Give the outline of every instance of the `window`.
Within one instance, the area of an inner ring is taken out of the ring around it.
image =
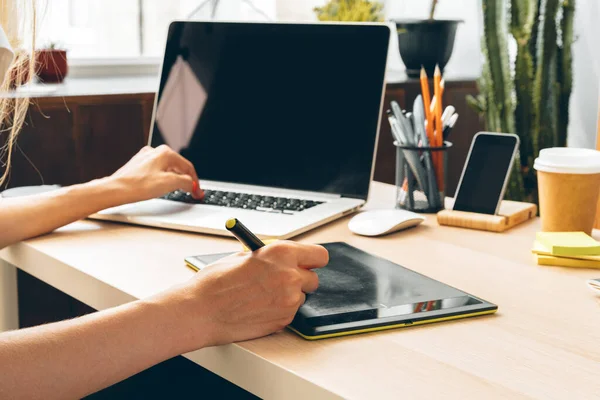
[[[45,2],[45,7],[40,12],[40,21],[38,33],[38,47],[47,46],[51,44],[68,49],[70,59],[102,59],[155,58],[161,56],[169,22],[176,19],[210,19],[213,5],[217,5],[215,19],[234,20],[275,20],[275,0],[94,0],[53,0]],[[192,12],[203,5],[196,13]]]

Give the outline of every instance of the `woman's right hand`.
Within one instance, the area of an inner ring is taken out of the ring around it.
[[[197,174],[194,167],[190,162],[167,146],[162,145],[156,148],[144,147],[128,162],[111,176],[110,180],[118,182],[120,187],[124,188],[125,198],[122,203],[130,203],[159,197],[175,190],[180,190],[191,193],[197,199],[203,198],[204,194],[200,188]]]
[[[186,334],[184,339],[188,346],[184,351],[190,351],[198,348],[231,343],[261,337],[282,329],[291,323],[298,309],[305,302],[305,294],[315,291],[318,286],[318,276],[311,269],[325,266],[329,259],[327,250],[321,246],[282,241],[266,246],[254,252],[239,253],[221,260],[203,269],[191,280],[183,286],[170,291],[167,297],[177,315],[178,321],[176,325],[183,328],[178,331]]]

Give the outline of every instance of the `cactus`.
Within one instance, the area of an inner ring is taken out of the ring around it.
[[[510,66],[508,60],[508,49],[506,39],[506,29],[505,25],[506,13],[503,4],[503,0],[488,0],[483,2],[484,24],[484,39],[487,50],[486,53],[486,63],[489,68],[491,82],[487,83],[488,94],[493,97],[490,100],[497,106],[500,120],[500,124],[498,132],[513,132],[514,130],[512,111],[513,107],[511,93],[512,87],[509,77]]]
[[[533,134],[533,151],[534,155],[539,153],[540,148],[552,147],[557,144],[556,127],[554,122],[554,118],[556,109],[555,105],[556,93],[555,81],[551,80],[555,72],[556,62],[556,45],[557,39],[556,18],[559,0],[541,0],[540,19],[537,41],[537,53],[538,67],[535,72],[533,95],[534,106],[536,109],[534,124],[534,132],[538,134]]]
[[[532,35],[529,44],[530,53],[532,54],[533,63],[534,71],[537,67],[537,53],[536,49],[537,43],[537,38],[539,30],[541,3],[542,0],[528,0],[533,3],[533,6],[535,10],[535,14],[533,22],[532,31]]]
[[[526,167],[533,164],[533,153],[532,142],[529,138],[532,131],[536,113],[533,101],[534,57],[531,52],[530,43],[536,24],[534,19],[538,16],[537,1],[511,0],[511,22],[510,31],[516,42],[517,50],[514,72],[514,82],[516,103],[515,114],[515,132],[520,138],[519,164],[515,167],[521,168],[521,175],[523,179],[523,191],[531,194],[531,189],[535,184],[535,179],[531,176],[533,170]]]
[[[566,145],[566,137],[569,118],[569,105],[572,88],[572,64],[573,22],[576,0],[485,0],[483,4],[484,36],[482,43],[482,52],[485,60],[481,79],[478,83],[480,95],[468,98],[468,102],[484,119],[487,130],[496,132],[515,133],[520,137],[521,145],[507,192],[507,198],[537,202],[537,185],[533,162],[542,148]],[[509,68],[506,26],[517,44],[517,52],[514,68]]]
[[[530,51],[529,41],[531,40],[536,14],[536,2],[519,0],[511,0],[511,24],[510,31],[516,42],[517,46],[517,53],[515,63],[514,78],[514,82],[516,98],[515,119],[516,123],[515,128],[515,132],[519,137],[521,141],[521,153],[523,157],[522,163],[527,164],[532,161],[528,159],[534,151],[531,148],[531,142],[528,138],[533,126],[533,121],[535,118],[535,110],[532,97],[534,72],[533,57]]]
[[[512,95],[513,85],[510,79],[510,70],[507,40],[507,10],[503,0],[487,0],[482,3],[484,20],[484,35],[482,47],[485,60],[482,76],[479,82],[480,91],[486,99],[484,103],[487,130],[497,132],[515,132],[514,115],[514,107]],[[510,198],[518,198],[524,195],[523,181],[520,171],[520,161],[515,164],[507,189],[506,196]]]
[[[322,7],[318,7],[314,8],[317,18],[321,21],[342,21],[365,22],[381,22],[384,20],[383,13],[383,4],[375,1],[361,0],[332,0]]]

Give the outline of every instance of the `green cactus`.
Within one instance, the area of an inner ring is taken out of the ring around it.
[[[557,34],[556,19],[558,8],[559,0],[542,0],[541,7],[539,29],[537,40],[537,53],[538,67],[535,72],[533,94],[534,107],[536,108],[536,113],[534,123],[534,132],[538,134],[533,134],[533,151],[534,155],[538,154],[541,148],[552,147],[557,144],[556,127],[554,123],[555,100],[557,97],[555,82],[552,78],[556,64],[556,52]]]
[[[512,35],[515,39],[517,46],[517,52],[515,64],[514,78],[514,82],[516,98],[515,119],[516,123],[515,128],[515,132],[519,137],[522,143],[521,147],[522,163],[528,164],[533,153],[531,146],[531,142],[528,138],[532,129],[533,121],[535,117],[535,110],[532,97],[533,87],[533,74],[534,70],[533,61],[533,57],[530,51],[529,42],[531,40],[534,23],[534,19],[537,13],[536,7],[537,3],[533,1],[519,0],[511,0],[511,26],[510,30]]]
[[[479,82],[480,91],[486,99],[485,104],[486,126],[489,131],[500,132],[515,132],[514,115],[514,107],[512,95],[513,85],[510,76],[510,70],[507,40],[507,9],[503,0],[487,0],[482,3],[484,20],[483,52],[485,60],[482,76]],[[510,198],[520,198],[524,192],[519,160],[511,176],[507,189],[506,196]]]
[[[516,103],[515,112],[515,133],[519,136],[521,144],[519,153],[520,159],[517,165],[521,170],[520,174],[523,180],[523,193],[531,193],[532,188],[536,183],[531,170],[526,167],[533,163],[533,150],[530,138],[536,113],[533,101],[534,57],[530,50],[530,42],[535,24],[535,19],[538,14],[537,1],[517,0],[511,0],[511,22],[510,31],[515,40],[517,47],[514,72],[514,82]],[[522,196],[517,196],[513,198],[522,198]]]
[[[505,24],[506,16],[506,10],[502,0],[488,0],[483,3],[484,25],[484,38],[487,49],[486,56],[486,63],[488,66],[492,80],[488,83],[489,95],[491,95],[494,103],[498,108],[500,120],[499,132],[510,132],[514,131],[513,118],[512,114],[513,108],[511,93],[512,89],[509,74],[510,69],[508,59],[508,49],[506,39],[506,28]]]
[[[537,67],[537,53],[536,49],[537,43],[537,38],[539,30],[541,3],[542,0],[528,0],[534,4],[535,14],[533,21],[532,31],[532,35],[529,44],[529,50],[532,55],[534,71]]]
[[[482,42],[482,52],[485,60],[481,79],[478,83],[480,94],[476,97],[467,98],[468,102],[484,119],[487,130],[508,133],[515,133],[519,136],[521,143],[518,159],[507,190],[507,198],[537,202],[537,185],[533,162],[542,148],[565,145],[569,114],[569,105],[572,88],[572,64],[573,20],[575,9],[575,0],[484,0],[483,5],[484,35]],[[506,43],[508,38],[507,27],[517,46],[517,52],[514,68],[510,69]]]

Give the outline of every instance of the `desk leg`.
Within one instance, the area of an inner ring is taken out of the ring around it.
[[[16,329],[19,327],[18,310],[17,283],[17,272],[15,267],[0,259],[0,332]]]

